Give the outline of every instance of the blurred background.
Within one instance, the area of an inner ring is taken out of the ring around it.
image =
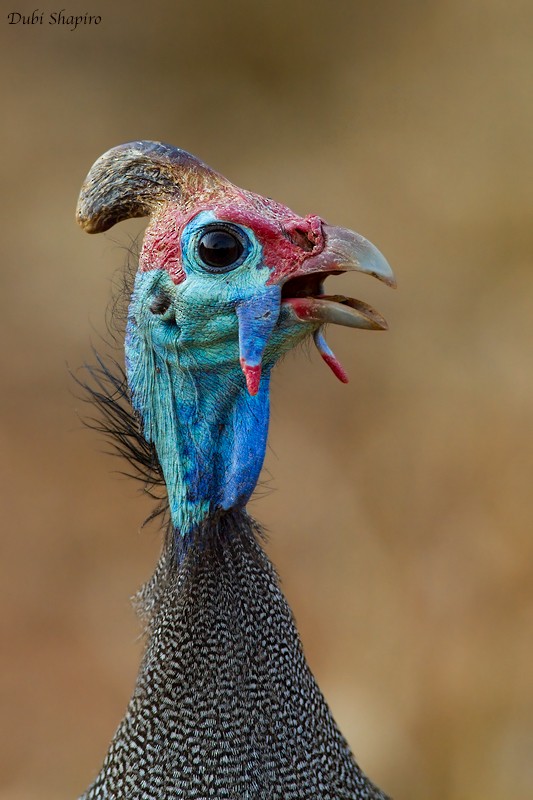
[[[142,649],[141,628],[128,600],[155,566],[161,538],[156,526],[139,529],[151,506],[134,483],[113,473],[120,465],[101,453],[105,445],[78,421],[85,412],[68,371],[91,359],[91,341],[98,347],[112,290],[143,222],[127,222],[102,237],[85,237],[73,221],[80,184],[94,160],[111,146],[137,138],[164,140],[191,151],[242,186],[367,235],[386,254],[398,275],[397,293],[363,276],[337,278],[334,288],[374,304],[390,321],[388,334],[331,329],[327,338],[352,377],[348,387],[339,384],[312,350],[295,352],[280,365],[273,380],[273,411],[264,487],[250,509],[271,533],[268,546],[297,619],[310,664],[363,769],[397,800],[520,800],[533,797],[533,399],[532,138],[533,6],[524,0],[475,0],[269,3],[153,1],[69,6],[65,13],[102,14],[99,26],[47,26],[29,26],[1,24],[2,130],[1,404],[0,677],[0,800],[57,800],[77,797],[94,778],[132,690]]]

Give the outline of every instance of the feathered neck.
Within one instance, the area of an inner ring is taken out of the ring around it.
[[[279,587],[277,575],[259,543],[260,529],[244,512],[230,511],[205,522],[181,561],[175,557],[176,538],[170,532],[157,572],[138,597],[141,610],[147,621],[148,645],[127,713],[117,731],[99,776],[81,800],[163,798],[170,800],[214,797],[229,800],[356,800],[385,797],[362,774],[335,723],[307,665],[289,607]]]

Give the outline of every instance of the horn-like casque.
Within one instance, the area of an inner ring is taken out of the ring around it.
[[[197,203],[202,194],[206,198],[222,188],[232,186],[224,177],[184,150],[160,142],[144,141],[134,141],[110,149],[95,162],[84,181],[80,194],[76,215],[77,221],[87,233],[104,232],[120,221],[131,218],[149,216],[164,203],[173,201],[186,204],[188,197],[194,194]]]

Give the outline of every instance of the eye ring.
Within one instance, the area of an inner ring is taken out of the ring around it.
[[[198,258],[203,268],[208,272],[215,274],[224,273],[232,270],[244,262],[248,253],[248,241],[242,231],[234,225],[217,222],[203,227],[198,238],[196,247]]]

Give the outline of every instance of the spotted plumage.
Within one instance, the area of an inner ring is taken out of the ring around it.
[[[180,563],[171,531],[156,574],[142,595],[142,607],[148,618],[148,643],[137,683],[125,717],[117,731],[99,777],[83,800],[215,798],[219,800],[301,800],[309,798],[332,800],[386,797],[368,782],[355,763],[348,746],[336,726],[306,662],[288,604],[280,590],[276,573],[259,543],[260,532],[244,511],[230,511],[206,523]]]

